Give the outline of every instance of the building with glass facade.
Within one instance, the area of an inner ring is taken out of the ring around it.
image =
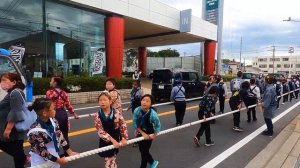
[[[62,74],[71,73],[77,75],[83,72],[92,75],[95,70],[95,58],[97,55],[97,51],[105,51],[106,57],[101,58],[105,63],[102,72],[108,71],[108,76],[120,77],[122,65],[119,60],[122,60],[124,49],[133,48],[139,48],[139,53],[141,66],[145,66],[145,47],[198,42],[209,40],[216,40],[216,26],[193,16],[191,18],[191,31],[182,33],[179,31],[180,23],[180,11],[167,5],[161,3],[155,0],[136,1],[130,0],[40,0],[2,0],[0,4],[0,48],[8,48],[12,46],[20,46],[26,48],[22,62],[23,67],[35,72],[39,72],[44,76],[51,76],[54,72]]]
[[[104,20],[105,16],[101,14],[78,8],[55,1],[29,0],[20,1],[18,0],[3,0],[0,5],[1,12],[0,15],[0,44],[1,48],[8,48],[13,45],[22,44],[25,48],[24,58],[22,64],[34,72],[42,72],[43,76],[50,75],[55,71],[61,71],[61,73],[65,73],[69,72],[75,74],[79,74],[80,71],[84,71],[90,73],[92,58],[98,48],[105,48],[104,29]]]

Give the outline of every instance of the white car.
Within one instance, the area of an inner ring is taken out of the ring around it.
[[[20,67],[19,66],[11,57],[3,55],[0,54],[0,75],[6,73],[15,73],[20,75],[22,80],[24,84],[26,84],[24,75],[23,74]],[[0,101],[6,96],[7,92],[2,89],[0,85]],[[26,90],[23,92],[26,93]]]
[[[251,82],[250,81],[250,80],[254,74],[257,79],[258,79],[260,74],[259,73],[251,72],[244,72],[243,75],[242,79],[245,81]]]

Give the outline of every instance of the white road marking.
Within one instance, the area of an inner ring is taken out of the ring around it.
[[[261,134],[261,132],[265,130],[266,129],[266,125],[265,124],[259,128],[243,139],[220,154],[208,162],[204,165],[199,168],[212,168],[216,166],[234,153],[245,145],[257,136]],[[297,103],[286,110],[277,116],[272,120],[274,124],[276,122],[291,111],[299,105],[300,105],[300,102]]]

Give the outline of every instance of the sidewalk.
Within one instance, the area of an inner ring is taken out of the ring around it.
[[[281,131],[279,135],[270,142],[255,158],[250,161],[246,167],[247,168],[299,168],[300,166],[300,113],[294,120]]]

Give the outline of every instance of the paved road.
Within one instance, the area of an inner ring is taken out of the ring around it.
[[[154,142],[151,149],[151,152],[154,158],[160,162],[158,167],[165,168],[198,168],[204,165],[229,148],[253,132],[264,124],[262,114],[258,112],[258,122],[246,123],[246,114],[244,111],[241,116],[241,126],[246,131],[239,133],[232,131],[233,120],[232,119],[232,115],[229,115],[217,120],[217,123],[211,127],[212,133],[212,139],[216,142],[215,146],[209,147],[203,146],[196,148],[192,140],[192,139],[199,127],[199,125],[186,128],[170,134],[159,136]],[[275,134],[272,138],[259,135],[244,146],[235,152],[215,167],[226,168],[242,168],[274,138],[299,112],[298,107],[293,110],[275,124]],[[71,130],[73,136],[70,137],[71,145],[74,151],[82,152],[97,148],[98,142],[98,138],[96,132],[89,132],[93,126],[92,118],[84,118],[77,120],[71,120],[72,127]],[[140,154],[137,148],[130,146],[121,149],[117,159],[119,168],[135,168],[139,167],[140,161]],[[103,159],[96,155],[70,162],[69,164],[62,167],[83,168],[90,168],[103,167]],[[184,121],[186,123],[197,120],[197,107],[198,101],[188,102],[188,107],[192,107],[186,113]],[[175,123],[174,114],[161,116],[162,130],[174,127]],[[3,153],[0,153],[0,164],[2,168],[6,168],[12,167],[12,158]],[[157,108],[160,113],[173,111],[174,107],[171,105],[165,105]],[[297,102],[295,101],[291,103],[287,103],[279,109],[277,115]],[[77,111],[80,114],[92,113],[97,110],[96,108]],[[128,123],[130,138],[133,138],[133,132],[131,122],[129,125]],[[124,112],[126,120],[130,120],[132,116],[130,112]],[[230,111],[227,103],[225,111]],[[28,146],[25,150],[28,151]],[[204,144],[204,137],[202,141]],[[77,131],[83,131],[80,133]]]

